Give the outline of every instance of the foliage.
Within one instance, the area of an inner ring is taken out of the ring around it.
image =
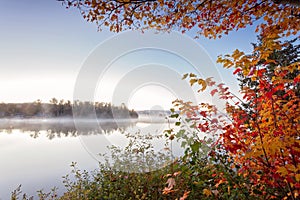
[[[102,155],[107,161],[103,164],[100,163],[99,169],[96,170],[90,173],[77,169],[75,165],[72,165],[73,169],[72,172],[75,177],[74,181],[67,176],[65,177],[64,182],[67,192],[59,199],[141,199],[163,199],[161,197],[162,189],[165,184],[162,178],[168,171],[168,167],[164,167],[169,163],[170,157],[167,152],[159,152],[155,153],[154,148],[151,143],[152,139],[158,138],[150,135],[142,135],[138,133],[133,135],[127,135],[130,140],[128,144],[124,149],[114,146],[110,146],[111,155]],[[108,159],[111,157],[112,160]]]
[[[127,135],[131,140],[124,149],[111,146],[112,161],[107,159],[105,163],[99,165],[99,168],[91,172],[78,169],[75,162],[71,164],[72,170],[70,174],[63,177],[63,182],[65,189],[65,193],[59,197],[59,188],[53,188],[50,192],[38,191],[37,195],[38,199],[44,200],[49,199],[49,200],[104,199],[147,199],[152,200],[183,199],[214,199],[216,198],[227,199],[231,197],[242,199],[247,195],[247,188],[234,188],[228,189],[227,185],[223,183],[226,177],[232,177],[232,180],[226,181],[233,185],[246,182],[242,177],[238,177],[237,172],[229,168],[230,164],[233,160],[229,161],[228,155],[222,154],[218,150],[209,156],[206,154],[198,155],[196,148],[190,152],[189,156],[182,159],[176,159],[170,164],[172,158],[169,151],[154,153],[153,145],[150,145],[152,139],[157,138],[147,135],[136,134],[134,135]],[[12,194],[11,199],[15,200],[20,198],[25,200],[34,199],[21,192],[21,185]],[[157,162],[145,162],[146,157],[151,158],[157,158]],[[204,141],[197,147],[200,149],[206,146]],[[138,165],[138,159],[147,165]],[[147,169],[157,169],[150,171]],[[131,171],[136,169],[136,173]]]
[[[276,34],[283,36],[288,36],[291,34],[296,34],[300,27],[300,3],[296,0],[279,1],[275,0],[233,0],[229,1],[225,0],[216,1],[200,0],[132,0],[109,1],[105,0],[100,1],[92,0],[58,0],[63,2],[68,7],[75,7],[79,8],[84,18],[88,21],[97,23],[99,27],[105,26],[109,27],[111,31],[119,32],[128,29],[140,29],[154,28],[161,31],[168,30],[179,30],[183,32],[193,29],[197,31],[197,35],[203,35],[210,38],[220,37],[224,34],[228,34],[230,31],[240,29],[252,24],[261,19],[264,21],[257,26],[257,31],[261,32],[263,35]]]
[[[211,38],[221,37],[222,35],[258,22],[257,29],[261,37],[259,44],[254,46],[253,54],[248,55],[236,49],[231,55],[227,55],[218,58],[218,62],[223,64],[224,68],[234,68],[234,74],[238,75],[240,82],[242,98],[232,94],[227,86],[221,83],[217,84],[210,78],[205,79],[199,78],[194,74],[186,74],[184,78],[189,77],[191,86],[200,85],[199,92],[209,89],[212,96],[218,94],[220,99],[227,101],[226,114],[221,113],[215,106],[205,103],[196,105],[178,100],[174,101],[174,105],[181,111],[180,115],[174,113],[173,117],[178,118],[176,125],[180,126],[180,130],[176,133],[172,130],[167,130],[166,134],[171,141],[177,136],[181,141],[186,150],[184,156],[167,167],[148,173],[126,173],[118,171],[108,166],[100,166],[100,170],[92,174],[74,168],[73,173],[75,177],[74,182],[66,177],[65,183],[68,190],[60,199],[217,199],[298,199],[300,190],[300,151],[299,132],[300,128],[299,91],[299,46],[294,47],[291,42],[283,42],[282,39],[291,35],[297,35],[300,27],[300,16],[299,1],[289,0],[282,1],[272,0],[234,0],[230,1],[182,0],[133,0],[107,1],[85,0],[58,0],[64,2],[67,7],[78,7],[87,21],[97,22],[100,28],[106,25],[112,31],[118,32],[127,29],[140,29],[155,28],[161,31],[177,29],[183,32],[193,29],[200,35]],[[118,149],[113,149],[117,153],[115,158],[122,158]],[[203,139],[199,134],[207,134]],[[209,152],[207,147],[212,147]]]
[[[293,46],[291,42],[286,42],[283,46],[279,40],[273,40],[266,45],[262,39],[259,44],[254,46],[254,50],[252,55],[246,55],[242,52],[236,50],[232,55],[227,55],[218,59],[225,67],[235,67],[234,73],[239,75],[241,85],[242,100],[230,92],[228,87],[223,84],[217,84],[210,79],[205,79],[205,87],[211,88],[211,95],[219,94],[219,97],[227,102],[226,111],[226,115],[219,112],[215,106],[207,104],[194,105],[178,100],[174,102],[184,116],[193,122],[193,128],[205,134],[219,134],[220,136],[218,143],[224,150],[235,161],[229,166],[234,170],[238,164],[238,170],[239,176],[245,177],[250,180],[248,188],[251,195],[257,195],[257,198],[288,198],[295,199],[299,197],[300,181],[300,152],[299,133],[300,129],[299,90],[299,45]],[[199,87],[203,87],[203,79],[198,79],[194,74],[189,74],[190,80],[192,86],[195,83],[201,83]],[[274,43],[279,45],[271,52],[266,53],[269,49],[269,45],[274,45]],[[226,177],[226,181],[230,180]]]

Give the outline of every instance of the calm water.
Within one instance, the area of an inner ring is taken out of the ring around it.
[[[169,128],[170,124],[164,122],[164,120],[146,120],[142,118],[134,121],[122,120],[117,121],[105,120],[98,122],[84,120],[74,126],[73,120],[69,119],[43,120],[24,119],[6,120],[0,120],[0,157],[1,161],[0,168],[0,199],[3,200],[9,199],[11,193],[18,185],[22,184],[22,190],[30,195],[35,195],[37,190],[43,189],[47,191],[54,186],[59,186],[59,193],[63,193],[62,176],[70,172],[70,164],[75,161],[80,169],[93,170],[98,167],[98,162],[102,160],[98,153],[108,153],[107,146],[114,145],[124,147],[128,144],[128,140],[125,135],[127,133],[134,133],[138,131],[142,134],[149,133],[153,135],[161,134],[164,130]],[[165,139],[163,138],[151,141],[157,151],[162,151],[165,146]],[[179,147],[179,144],[173,143],[173,154],[178,157],[182,151]]]

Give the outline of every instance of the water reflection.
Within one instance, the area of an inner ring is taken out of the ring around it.
[[[73,118],[65,118],[61,119],[0,119],[0,131],[3,132],[10,133],[14,130],[19,130],[22,132],[29,132],[31,137],[36,138],[40,136],[42,132],[46,132],[47,138],[50,139],[70,136],[75,137],[82,135],[86,135],[109,134],[115,132],[124,132],[127,128],[135,126],[138,121],[133,119],[117,120],[106,119],[104,120],[89,120],[87,119],[77,120],[75,125]]]
[[[111,155],[111,150],[107,147],[116,147],[127,150],[126,147],[133,141],[132,151],[129,151],[128,158],[126,161],[130,170],[137,169],[144,170],[144,165],[129,159],[139,153],[132,153],[137,148],[145,149],[147,146],[142,142],[148,142],[155,147],[148,152],[156,154],[166,152],[165,137],[159,137],[169,126],[161,116],[161,122],[156,118],[145,117],[137,120],[103,120],[99,121],[93,120],[77,120],[75,124],[72,118],[66,119],[0,119],[0,157],[2,161],[0,167],[0,199],[9,199],[10,191],[14,190],[21,183],[24,192],[25,191],[30,195],[35,195],[37,190],[43,188],[47,191],[54,186],[58,186],[63,193],[63,185],[61,182],[61,177],[69,172],[69,164],[75,161],[80,164],[81,168],[90,171],[98,167],[98,163],[103,161],[103,154]],[[172,147],[174,156],[181,155],[182,151],[179,145],[173,141]],[[138,131],[143,139],[140,142],[132,139],[138,137]],[[164,161],[154,155],[153,160]],[[148,135],[154,136],[153,139],[148,138]],[[132,137],[128,137],[129,132]]]

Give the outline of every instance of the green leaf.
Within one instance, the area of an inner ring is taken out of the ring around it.
[[[179,114],[174,114],[170,115],[170,118],[178,118],[179,116]]]
[[[183,138],[185,132],[186,131],[182,129],[178,131],[176,135],[177,138]]]
[[[164,130],[164,132],[168,133],[166,134],[171,134],[173,130],[171,129],[167,130]]]

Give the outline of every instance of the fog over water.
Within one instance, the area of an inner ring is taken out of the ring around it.
[[[57,118],[16,118],[10,119],[8,118],[0,119],[0,157],[1,161],[0,170],[0,200],[9,199],[11,192],[22,183],[22,190],[30,195],[36,195],[36,191],[42,189],[48,191],[54,186],[59,186],[59,193],[63,192],[62,176],[71,172],[70,163],[77,162],[79,168],[90,171],[96,169],[103,158],[99,156],[99,153],[109,153],[107,146],[115,145],[123,148],[128,144],[129,140],[125,134],[134,134],[138,132],[143,135],[149,134],[154,135],[162,135],[164,130],[170,128],[170,124],[162,113],[154,115],[147,113],[139,113],[139,119],[101,119],[97,120],[89,119]],[[158,139],[154,139],[151,142],[157,152],[162,152],[165,147],[165,137]],[[178,156],[182,154],[179,144],[173,144],[174,149],[173,153]]]

